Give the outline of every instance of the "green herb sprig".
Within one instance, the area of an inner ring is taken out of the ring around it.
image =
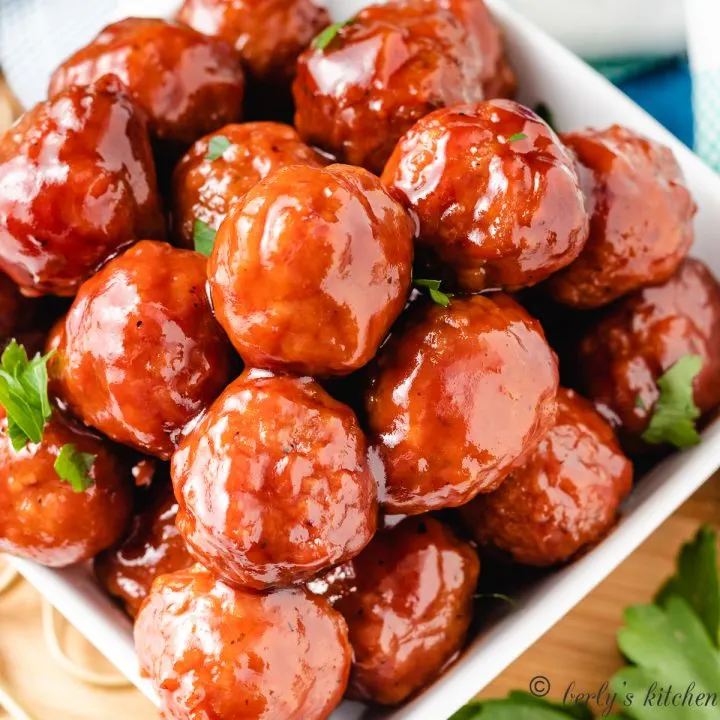
[[[0,403],[6,411],[9,438],[14,451],[19,452],[30,443],[38,444],[42,441],[45,428],[53,413],[48,394],[48,363],[54,352],[42,356],[38,354],[30,361],[25,347],[12,339],[0,357]],[[93,484],[87,475],[96,457],[87,453],[78,453],[73,445],[67,444],[62,447],[54,464],[55,469],[61,479],[70,483],[76,492],[84,491]]]
[[[45,425],[52,413],[47,390],[48,382],[47,364],[53,353],[42,356],[38,354],[30,361],[25,348],[13,339],[4,350],[0,359],[0,403],[5,409],[7,416],[9,433],[13,449],[18,452],[30,442],[38,444],[41,440]]]
[[[205,157],[205,160],[213,161],[222,156],[227,149],[232,145],[226,136],[221,135],[217,135],[212,137],[208,144],[208,152]]]
[[[657,382],[660,394],[654,408],[650,423],[641,437],[650,444],[660,444],[669,443],[679,448],[691,447],[701,442],[701,438],[696,428],[696,421],[700,418],[701,412],[694,402],[693,381],[702,369],[703,359],[696,355],[686,355],[676,362]]]
[[[356,19],[352,18],[347,20],[333,24],[326,28],[315,37],[311,44],[313,49],[323,51],[328,48],[340,31],[344,28],[352,24]]]
[[[600,716],[616,720],[653,720],[660,717],[670,717],[674,720],[720,719],[720,709],[714,705],[695,706],[691,703],[684,706],[673,706],[672,713],[642,701],[653,684],[661,688],[694,686],[694,697],[713,697],[720,686],[720,578],[717,561],[717,533],[704,526],[692,540],[683,547],[678,557],[676,574],[663,585],[652,604],[629,607],[624,614],[625,626],[617,633],[618,647],[629,664],[617,672],[610,683],[613,692],[617,694],[618,714]],[[454,714],[451,720],[591,720],[596,717],[587,705],[557,703],[522,692],[512,692],[506,699],[473,701]]]
[[[415,279],[413,282],[416,287],[428,289],[430,297],[435,303],[444,307],[448,307],[451,303],[452,294],[443,292],[439,289],[443,281],[431,279]]]
[[[528,138],[527,134],[520,132],[516,133],[515,133],[509,137],[507,141],[508,143],[512,143],[527,139]]]
[[[68,482],[76,493],[84,492],[93,486],[94,482],[90,476],[90,472],[94,464],[96,457],[94,454],[79,452],[74,444],[65,444],[61,449],[54,464],[54,468],[61,480]]]
[[[207,257],[212,253],[217,231],[200,219],[196,219],[193,226],[193,235],[194,249]]]

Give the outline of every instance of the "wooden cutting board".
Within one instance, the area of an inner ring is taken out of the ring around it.
[[[622,612],[627,605],[649,601],[657,588],[672,571],[678,548],[695,533],[700,523],[705,522],[717,526],[720,516],[720,474],[701,489],[608,578],[541,640],[501,675],[481,696],[499,697],[514,689],[527,689],[532,677],[546,677],[552,685],[550,696],[560,699],[572,681],[577,691],[596,692],[622,663],[615,644],[615,635],[622,622]],[[150,720],[157,717],[152,705],[135,689],[109,690],[95,689],[73,679],[49,655],[42,632],[40,596],[27,584],[21,582],[0,598],[0,681],[37,720]],[[111,671],[106,662],[73,628],[68,628],[65,639],[72,655],[97,671]],[[16,109],[0,77],[0,132],[9,125]]]

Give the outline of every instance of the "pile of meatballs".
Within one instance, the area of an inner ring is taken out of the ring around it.
[[[400,704],[430,684],[464,649],[477,603],[480,557],[490,566],[553,568],[586,552],[611,530],[633,482],[633,470],[700,439],[696,432],[720,402],[720,286],[704,264],[689,257],[696,209],[671,150],[620,126],[558,134],[536,112],[511,100],[517,86],[499,31],[481,0],[396,0],[371,6],[336,26],[314,0],[186,0],[174,20],[129,18],[111,25],[54,71],[46,100],[26,112],[0,141],[0,334],[2,341],[0,467],[0,550],[56,568],[92,560],[98,581],[133,615],[140,668],[156,688],[163,717],[176,720],[323,719],[346,697],[384,705]],[[19,421],[25,352],[42,412],[37,438]]]

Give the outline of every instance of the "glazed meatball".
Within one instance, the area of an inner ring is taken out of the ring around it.
[[[313,379],[274,376],[262,371],[247,371],[228,388],[181,443],[172,460],[172,478],[179,504],[177,524],[196,558],[230,584],[256,589],[281,586],[305,580],[323,569],[344,562],[358,553],[372,539],[377,523],[377,485],[367,460],[367,442],[351,409],[332,399]]]
[[[0,269],[9,275],[27,295],[52,294],[71,297],[83,281],[94,273],[105,260],[139,237],[160,238],[164,237],[164,221],[160,209],[154,165],[146,126],[141,115],[115,78],[108,77],[86,88],[74,87],[31,109],[0,140]]]
[[[295,124],[302,137],[310,144],[321,147],[348,164],[363,166],[379,174],[400,137],[419,119],[436,108],[483,100],[485,90],[496,92],[511,91],[502,78],[512,78],[503,61],[498,32],[481,0],[392,0],[363,10],[350,23],[342,27],[327,45],[312,46],[300,56],[293,92],[297,108]]]
[[[694,402],[704,414],[720,405],[720,285],[703,263],[694,259],[687,259],[666,284],[636,291],[613,308],[582,341],[580,351],[580,368],[583,388],[599,410],[624,437],[640,436],[647,428],[660,395],[657,380],[688,354],[702,358],[702,369],[694,380]]]
[[[525,465],[511,474],[496,492],[479,496],[461,510],[479,544],[507,553],[515,562],[537,566],[548,566],[569,561],[581,551],[597,543],[610,530],[616,519],[619,506],[631,489],[633,472],[632,464],[621,451],[612,429],[587,400],[570,390],[561,389],[558,395],[558,415],[555,425],[540,443]]]
[[[205,36],[186,26],[158,19],[128,18],[108,26],[88,45],[71,56],[53,74],[49,88],[50,98],[71,85],[85,85],[108,73],[115,75],[127,86],[133,98],[147,114],[152,132],[157,138],[187,144],[225,124],[239,119],[243,105],[244,78],[239,55],[231,46],[223,41]]]
[[[687,254],[693,240],[693,218],[696,208],[684,182],[681,170],[669,149],[621,127],[615,126],[603,131],[586,130],[561,136],[576,155],[591,218],[589,240],[579,258],[550,281],[549,289],[558,301],[580,308],[600,307],[636,289],[668,280]]]
[[[273,718],[285,720],[325,720],[340,700],[347,684],[351,658],[345,621],[328,604],[300,589],[289,589],[263,595],[236,590],[224,585],[201,566],[163,576],[155,582],[150,595],[141,609],[135,627],[135,642],[142,674],[149,678],[158,693],[163,717],[171,720],[263,720]]]
[[[384,504],[388,512],[412,515],[466,503],[479,493],[493,492],[510,472],[521,466],[551,427],[556,413],[555,399],[559,383],[556,358],[546,341],[540,325],[507,295],[495,294],[453,299],[449,307],[423,304],[408,315],[405,327],[399,329],[382,349],[369,388],[366,402],[371,444],[383,460],[386,473]]]
[[[354,656],[348,696],[389,705],[400,703],[434,680],[448,662],[462,647],[472,618],[473,600],[480,568],[477,554],[469,544],[456,538],[450,529],[431,517],[406,519],[394,528],[379,533],[365,550],[352,562],[354,576],[351,589],[341,593],[334,606],[347,620]]]
[[[99,581],[106,590],[122,602],[128,614],[135,617],[148,594],[155,577],[191,567],[193,561],[175,524],[178,506],[169,483],[162,483],[153,489],[148,504],[133,519],[129,534],[119,545],[105,551],[95,559],[94,568]]]
[[[173,174],[173,220],[176,239],[184,247],[193,247],[194,224],[198,219],[216,231],[230,209],[238,205],[248,191],[260,181],[282,167],[295,164],[322,167],[328,164],[323,156],[302,142],[293,127],[272,122],[251,123],[229,125],[197,141],[177,165]],[[213,141],[227,146],[217,158],[209,149]]]
[[[380,180],[361,168],[333,165],[325,169],[306,166],[285,167],[251,189],[221,225],[208,266],[209,285],[217,317],[247,365],[310,375],[345,375],[369,363],[404,306],[411,285],[413,224],[401,206],[388,195]]]
[[[421,120],[402,138],[384,170],[383,180],[393,193],[419,220],[419,243],[454,271],[459,286],[472,292],[500,286],[512,289],[536,284],[577,258],[587,240],[588,224],[580,183],[571,154],[565,149],[549,126],[530,110],[509,100],[499,100],[438,110]]]
[[[328,12],[311,0],[205,0],[185,0],[178,14],[179,19],[202,33],[223,38],[238,50],[247,68],[255,79],[272,84],[289,84],[295,74],[298,57],[316,35],[331,23]]]
[[[26,558],[51,567],[62,567],[87,560],[117,541],[125,531],[132,512],[132,485],[128,471],[112,445],[55,410],[46,426],[40,443],[26,445],[20,452],[12,449],[5,410],[0,409],[0,551]],[[76,492],[69,483],[61,480],[54,466],[62,447],[71,443],[78,452],[91,454],[95,457],[88,475],[93,485],[83,492]]]
[[[142,241],[107,265],[82,286],[66,318],[65,331],[53,367],[59,382],[61,396],[79,418],[119,442],[164,459],[169,459],[179,435],[187,423],[213,401],[229,381],[231,358],[229,344],[213,317],[205,291],[206,260],[200,253],[174,248],[164,243]]]

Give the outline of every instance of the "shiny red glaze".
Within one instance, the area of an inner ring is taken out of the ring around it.
[[[86,85],[109,73],[118,77],[127,87],[133,98],[147,114],[153,134],[161,139],[189,143],[223,125],[237,120],[241,116],[244,91],[244,77],[238,53],[226,42],[200,34],[189,27],[159,19],[141,18],[128,18],[107,26],[93,41],[66,60],[53,74],[49,88],[50,98],[71,85]]]
[[[72,296],[83,281],[94,273],[105,260],[140,237],[160,238],[164,237],[164,222],[160,208],[154,165],[145,121],[115,78],[105,78],[91,87],[70,89],[28,111],[0,140],[0,269],[9,275],[27,295],[49,294]]]
[[[615,523],[620,505],[632,488],[633,466],[621,450],[611,427],[596,411],[591,403],[570,390],[561,389],[558,395],[558,415],[555,425],[542,440],[525,465],[511,474],[497,491],[486,495],[480,495],[461,510],[478,543],[505,552],[516,562],[536,566],[549,566],[568,561],[582,551],[600,541]]]
[[[516,288],[535,284],[576,259],[587,240],[588,224],[580,183],[572,157],[549,126],[530,110],[510,100],[497,100],[439,110],[422,119],[400,140],[382,175],[383,181],[419,221],[419,243],[452,268],[462,289],[473,291],[496,287]]]
[[[201,566],[160,577],[154,584],[151,593],[141,609],[135,625],[135,643],[142,674],[150,679],[160,697],[161,717],[170,720],[325,720],[340,701],[347,683],[351,660],[346,625],[342,617],[321,599],[310,596],[302,589],[289,589],[263,595],[236,590],[224,585]]]
[[[255,78],[266,82],[288,84],[294,76],[298,57],[316,35],[331,23],[329,15],[325,9],[310,0],[185,0],[178,14],[178,19],[199,31],[208,35],[220,37],[233,45],[239,52],[247,68]]]
[[[205,291],[206,259],[199,253],[175,248],[160,242],[142,241],[107,265],[82,286],[66,318],[65,337],[53,365],[53,373],[59,377],[60,394],[76,415],[114,440],[164,459],[169,459],[179,435],[186,424],[213,401],[229,381],[231,350],[221,329],[213,317]]]
[[[320,154],[302,142],[294,128],[280,123],[268,122],[249,123],[228,125],[197,141],[177,165],[173,174],[173,218],[174,232],[179,243],[186,247],[193,247],[193,228],[196,220],[200,220],[216,230],[230,210],[240,204],[246,193],[260,181],[282,167],[295,164],[323,167],[329,162]],[[208,160],[209,142],[218,135],[227,139],[232,145],[219,157]]]
[[[302,137],[310,144],[321,147],[348,164],[363,166],[379,174],[400,137],[419,119],[437,108],[482,100],[485,92],[511,93],[515,83],[502,55],[498,31],[481,0],[393,0],[388,3],[370,6],[357,14],[352,23],[342,27],[326,49],[310,47],[300,56],[293,91],[297,109],[295,124]]]
[[[379,533],[365,550],[353,561],[354,577],[351,589],[346,588],[334,606],[346,619],[354,656],[348,696],[387,705],[398,704],[433,681],[462,647],[472,618],[474,594],[480,569],[477,554],[469,544],[458,539],[449,528],[430,517],[409,518],[392,529]]]
[[[479,493],[493,492],[510,472],[521,466],[553,424],[556,409],[555,402],[559,379],[556,357],[547,344],[540,325],[515,302],[503,294],[453,298],[449,308],[424,303],[409,314],[407,321],[381,350],[366,399],[371,444],[385,462],[386,480],[384,506],[389,513],[413,514],[462,505]]]
[[[41,443],[28,445],[17,453],[11,446],[4,409],[0,409],[0,551],[32,560],[51,567],[63,567],[87,560],[117,541],[125,531],[132,512],[132,484],[127,467],[121,461],[115,448],[107,441],[66,417],[56,408],[45,428]],[[69,483],[62,481],[53,467],[60,451],[65,444],[73,444],[79,452],[88,453],[96,456],[89,475],[94,484],[85,492],[75,492]]]
[[[351,409],[332,399],[313,379],[275,376],[262,371],[247,371],[231,384],[182,442],[172,460],[172,479],[180,507],[177,524],[194,555],[227,583],[257,589],[286,585],[305,580],[323,569],[344,562],[358,553],[371,540],[377,525],[377,486],[367,460],[367,442]]]
[[[647,427],[659,396],[657,380],[685,355],[699,355],[703,360],[703,368],[694,381],[694,401],[701,411],[708,412],[720,404],[720,285],[703,263],[691,258],[684,262],[673,277],[663,285],[639,290],[621,301],[582,341],[579,362],[584,388],[602,414],[625,436],[641,435]]]
[[[378,178],[359,168],[333,165],[325,169],[305,166],[286,167],[253,187],[221,225],[208,266],[209,285],[217,318],[247,365],[316,376],[348,374],[368,363],[405,305],[411,283],[413,223],[400,205],[390,197]]]
[[[587,130],[563,135],[562,139],[576,154],[591,218],[589,240],[579,258],[550,281],[549,288],[556,300],[580,308],[600,307],[642,286],[663,283],[673,274],[688,252],[693,241],[693,219],[696,207],[684,183],[682,172],[670,149],[617,125],[602,131]]]
[[[167,482],[159,485],[154,489],[147,505],[133,518],[129,533],[118,545],[103,552],[95,558],[94,569],[100,584],[113,596],[122,602],[128,614],[135,618],[156,577],[191,567],[194,562],[175,524],[178,506],[174,497],[171,484]]]

